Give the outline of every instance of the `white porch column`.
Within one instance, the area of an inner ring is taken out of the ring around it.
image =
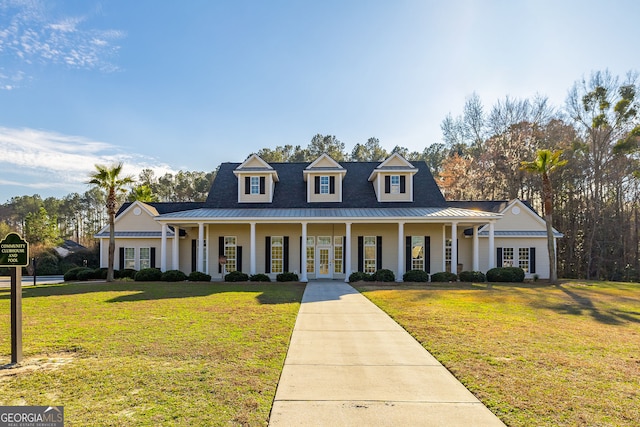
[[[452,222],[451,229],[451,272],[455,274],[458,274],[457,267],[458,262],[457,251],[457,222]]]
[[[250,275],[256,275],[256,223],[251,221],[250,226]]]
[[[489,265],[488,269],[490,269],[496,267],[495,262],[495,252],[494,233],[495,229],[493,220],[489,224],[489,258],[488,256]]]
[[[478,233],[479,227],[480,226],[476,225],[473,228],[473,268],[472,266],[473,271],[479,271],[479,244]]]
[[[161,253],[160,268],[162,272],[166,271],[167,267],[167,231],[168,227],[167,224],[162,223],[161,234]]]
[[[442,272],[446,271],[446,226],[447,225],[443,224],[442,229],[442,268],[441,270]]]
[[[404,242],[403,244],[404,236],[404,222],[399,222],[398,225],[398,257],[397,255],[398,265],[396,278],[396,282],[401,282],[404,280],[402,279],[404,272]]]
[[[301,241],[301,264],[300,268],[301,274],[301,282],[308,283],[307,270],[307,253],[306,249],[307,241],[307,225],[306,221],[301,223],[302,228]]]
[[[176,225],[174,225],[174,236],[172,250],[172,268],[175,270],[179,270],[179,227]]]
[[[203,273],[204,262],[203,264],[204,258],[204,223],[200,222],[198,225],[198,243],[197,266],[197,270]]]
[[[207,274],[210,274],[210,265],[211,263],[209,262],[210,258],[209,253],[211,249],[210,248],[209,229],[208,225],[205,232],[205,240],[207,243],[205,246],[206,251],[205,252],[203,248],[204,256],[203,258],[206,258],[206,267],[204,272]]]
[[[345,258],[345,264],[344,268],[345,274],[345,282],[349,282],[349,277],[351,273],[351,223],[345,223],[345,240],[344,244]]]

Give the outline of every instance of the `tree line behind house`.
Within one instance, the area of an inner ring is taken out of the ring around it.
[[[406,147],[395,146],[389,150],[375,137],[354,145],[350,152],[343,141],[332,135],[315,135],[306,147],[287,145],[261,149],[255,153],[268,162],[312,161],[325,152],[338,161],[381,161],[396,151],[410,161],[425,161],[448,200],[509,200],[517,197],[527,201],[543,216],[541,176],[523,171],[522,162],[534,160],[539,149],[562,150],[562,157],[567,163],[550,176],[554,194],[553,226],[565,235],[558,243],[558,277],[591,279],[640,280],[640,171],[638,165],[640,150],[640,107],[637,72],[619,78],[606,71],[600,71],[576,82],[569,90],[564,106],[553,106],[543,95],[527,99],[503,98],[487,108],[476,94],[468,96],[458,115],[449,114],[441,123],[442,143],[426,143],[423,151],[409,151]],[[11,231],[19,232],[30,242],[46,249],[66,237],[91,248],[96,244],[93,234],[107,222],[105,194],[95,187],[82,194],[73,193],[60,199],[52,198],[42,199],[39,195],[15,197],[0,206],[0,237]],[[119,199],[119,203],[130,200],[173,202],[205,200],[216,172],[181,172],[155,177],[153,170],[144,170],[129,193]]]

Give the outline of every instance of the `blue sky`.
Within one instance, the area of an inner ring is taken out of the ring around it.
[[[441,139],[440,124],[447,114],[460,115],[466,98],[475,91],[487,107],[504,97],[527,98],[540,94],[548,97],[553,105],[561,107],[572,84],[594,71],[607,69],[621,77],[630,70],[640,71],[638,54],[640,3],[635,0],[588,1],[560,0],[487,0],[413,1],[391,0],[254,1],[70,0],[0,0],[0,204],[15,196],[40,194],[43,198],[87,191],[86,179],[96,163],[109,164],[123,160],[128,172],[135,175],[143,168],[153,168],[158,175],[179,170],[212,171],[222,162],[243,161],[251,152],[286,144],[306,146],[316,133],[335,135],[350,152],[354,145],[376,136],[388,151],[398,144],[416,152]]]

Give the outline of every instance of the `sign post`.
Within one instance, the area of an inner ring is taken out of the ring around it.
[[[220,256],[219,257],[219,264],[221,265],[222,269],[222,279],[224,279],[226,274],[226,267],[227,257],[223,255],[222,255]]]
[[[17,233],[10,233],[0,243],[0,267],[10,267],[11,273],[11,363],[16,364],[22,362],[22,267],[28,266],[28,243],[21,238]]]

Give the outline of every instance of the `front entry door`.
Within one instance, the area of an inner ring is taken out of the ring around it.
[[[326,247],[319,247],[317,250],[318,258],[317,278],[332,278],[331,272],[330,263],[330,248]]]

